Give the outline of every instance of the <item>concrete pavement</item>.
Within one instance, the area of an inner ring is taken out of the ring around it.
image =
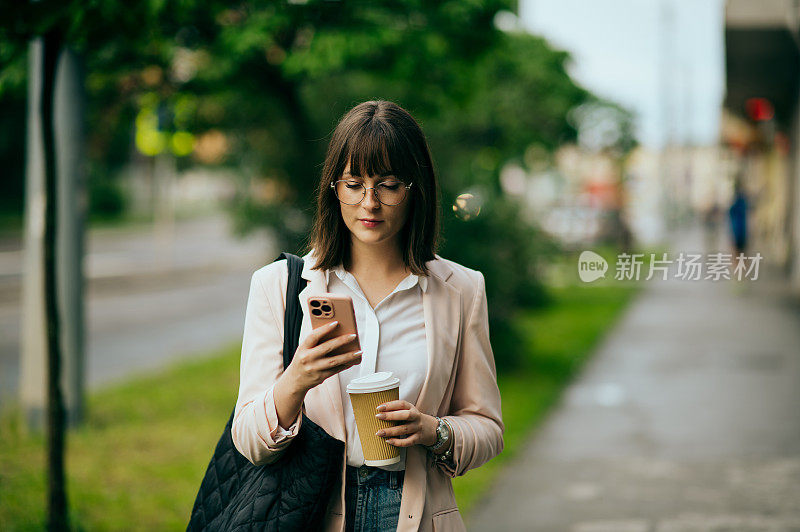
[[[800,531],[800,308],[784,296],[783,285],[762,268],[758,282],[651,280],[564,395],[561,401],[490,491],[490,495],[467,517],[469,531],[665,532],[750,531]],[[678,252],[703,252],[699,232],[683,233],[671,246],[670,259]]]
[[[241,240],[232,235],[227,215],[219,213],[180,221],[157,229],[150,225],[140,225],[90,229],[87,234],[84,272],[90,289],[101,291],[110,286],[110,293],[119,291],[120,287],[145,286],[152,280],[177,279],[181,274],[207,270],[228,269],[233,262],[250,260],[263,254],[266,246],[272,250],[272,240],[264,230]],[[10,306],[19,302],[23,260],[22,241],[11,239],[0,241],[0,306]]]

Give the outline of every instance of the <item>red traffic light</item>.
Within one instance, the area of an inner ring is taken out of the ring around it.
[[[768,99],[760,97],[756,97],[747,99],[745,106],[748,117],[754,121],[764,121],[771,120],[774,116],[774,109],[772,104]]]

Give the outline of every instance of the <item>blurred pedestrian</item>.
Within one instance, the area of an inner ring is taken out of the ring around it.
[[[748,235],[747,228],[748,202],[744,192],[742,178],[738,177],[734,183],[734,194],[732,203],[729,209],[729,215],[731,232],[734,250],[734,261],[741,254],[746,254]]]
[[[302,275],[309,282],[299,297],[305,315],[308,296],[335,293],[352,298],[362,350],[329,357],[330,352],[351,339],[327,326],[312,331],[307,314],[303,317],[299,346],[290,365],[283,371],[282,320],[287,281],[287,261],[276,261],[253,273],[242,347],[240,387],[231,432],[236,448],[256,466],[279,460],[298,432],[302,418],[300,410],[332,436],[345,442],[341,484],[327,503],[325,530],[340,532],[346,530],[465,530],[453,493],[451,479],[485,463],[502,451],[504,428],[495,365],[489,337],[485,282],[481,273],[435,255],[439,222],[438,185],[424,133],[408,112],[390,101],[367,101],[352,108],[335,127],[328,149],[317,197],[316,214]],[[346,386],[353,378],[387,370],[400,378],[400,400],[384,403],[377,417],[399,423],[378,435],[401,449],[401,462],[377,467],[366,466]]]

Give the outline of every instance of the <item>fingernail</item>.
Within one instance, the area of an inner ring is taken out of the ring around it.
[[[378,413],[380,414],[376,414],[375,417],[379,419],[381,419],[383,415],[382,413]]]
[[[338,325],[339,323],[338,321],[334,321],[330,323],[331,328],[332,327]]]
[[[350,334],[348,337],[348,338],[353,339],[357,337],[357,334]]]
[[[375,435],[380,437],[384,435],[383,431],[378,431]]]
[[[379,405],[376,409],[378,411],[382,411],[383,409],[383,405]]]

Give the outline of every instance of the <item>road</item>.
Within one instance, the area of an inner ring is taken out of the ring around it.
[[[148,228],[93,231],[88,236],[86,266],[88,280],[86,307],[87,342],[87,384],[90,389],[120,380],[140,372],[155,371],[179,359],[197,356],[241,338],[251,273],[277,256],[271,238],[262,231],[240,241],[230,235],[227,221],[223,215],[177,223],[171,234],[157,234]],[[18,392],[20,341],[19,279],[22,261],[20,251],[7,244],[0,254],[0,360],[0,401],[6,401]]]

